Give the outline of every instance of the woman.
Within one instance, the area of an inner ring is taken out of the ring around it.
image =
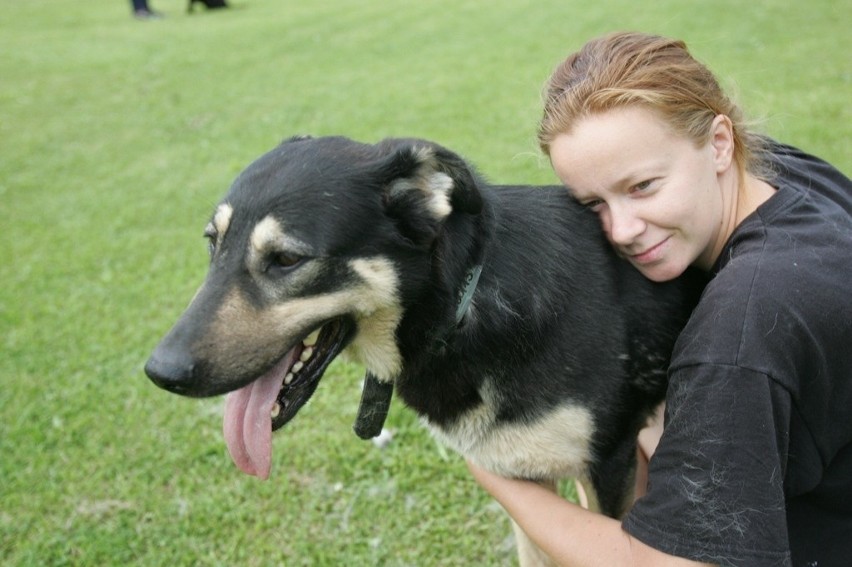
[[[469,463],[475,477],[558,564],[579,565],[848,565],[852,552],[852,182],[841,173],[813,156],[750,134],[737,107],[722,92],[712,74],[689,54],[683,42],[641,34],[615,34],[592,41],[558,67],[549,83],[538,140],[571,195],[598,214],[605,234],[618,253],[654,282],[675,278],[692,264],[714,275],[676,346],[672,361],[663,433],[649,466],[647,491],[620,522],[575,506],[533,482],[500,478]]]

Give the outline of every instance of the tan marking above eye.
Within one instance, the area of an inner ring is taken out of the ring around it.
[[[219,205],[214,216],[211,224],[216,234],[217,242],[221,242],[229,228],[233,213],[233,208],[229,203],[224,203]]]
[[[277,266],[287,267],[295,265],[305,258],[313,257],[315,252],[306,244],[291,235],[286,233],[280,220],[271,215],[267,215],[254,226],[250,235],[248,252],[249,264],[255,267],[269,261]]]
[[[256,224],[250,236],[250,242],[252,250],[259,253],[266,251],[274,245],[279,244],[285,237],[280,222],[269,214]]]

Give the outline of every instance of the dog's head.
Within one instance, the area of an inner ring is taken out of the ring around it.
[[[452,215],[477,215],[483,206],[474,175],[458,156],[436,145],[419,140],[387,140],[371,146],[340,138],[293,138],[258,159],[238,176],[224,200],[218,205],[205,231],[211,255],[208,276],[183,315],[160,343],[145,366],[146,374],[161,387],[186,396],[210,396],[238,390],[228,402],[243,405],[240,414],[245,423],[267,420],[272,411],[272,430],[289,421],[311,396],[328,364],[345,348],[378,379],[391,382],[403,365],[395,335],[406,306],[433,277],[433,251]]]

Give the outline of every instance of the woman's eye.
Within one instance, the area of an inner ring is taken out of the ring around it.
[[[646,180],[636,184],[631,188],[631,192],[633,193],[647,191],[645,190],[649,189],[654,180],[650,179],[651,180]]]
[[[604,201],[600,199],[591,200],[583,203],[584,207],[594,212],[599,212],[603,205]]]

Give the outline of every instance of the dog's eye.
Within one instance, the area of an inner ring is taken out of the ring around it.
[[[270,256],[270,267],[283,268],[290,268],[294,267],[301,262],[303,258],[294,254],[283,252],[276,252]]]

